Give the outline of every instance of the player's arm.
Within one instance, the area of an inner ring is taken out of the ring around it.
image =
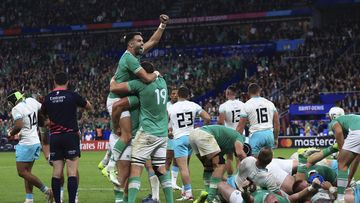
[[[243,134],[245,127],[246,124],[248,120],[246,117],[241,117],[236,129],[240,134]]]
[[[18,119],[14,121],[14,126],[10,131],[8,135],[9,136],[14,136],[20,132],[24,125],[23,121],[22,119]]]
[[[153,73],[147,73],[144,68],[141,68],[137,73],[136,71],[136,76],[140,78],[143,82],[148,83],[150,83],[156,79],[160,74],[158,71],[154,71]]]
[[[216,122],[220,125],[224,125],[225,121],[225,113],[221,112],[220,114],[219,112],[218,122]]]
[[[94,109],[91,103],[87,100],[86,103],[85,107],[84,107],[86,111],[93,111]]]
[[[204,124],[207,125],[209,125],[211,120],[211,118],[209,114],[204,110],[202,110],[199,115],[200,115],[200,117],[204,120]]]
[[[247,156],[243,149],[243,146],[241,142],[237,140],[237,142],[236,140],[234,144],[235,152],[236,156],[241,160],[245,159]]]
[[[320,187],[321,187],[320,182],[314,181],[313,181],[311,186],[309,186],[301,191],[297,193],[291,194],[293,195],[288,196],[288,198],[290,201],[290,202],[294,203],[298,202],[310,194],[313,195],[317,192]]]
[[[114,76],[111,80],[110,85],[110,92],[113,92],[111,93],[122,95],[120,94],[125,94],[129,93],[128,82],[124,82],[118,83],[115,81]]]
[[[275,111],[273,116],[273,120],[274,132],[273,131],[274,137],[274,144],[277,149],[278,142],[278,138],[280,131],[280,126],[279,115],[277,111]]]
[[[344,142],[344,137],[341,125],[338,122],[334,124],[332,128],[333,129],[336,141],[338,143],[338,147],[340,151],[341,150],[343,146]]]
[[[167,24],[169,21],[169,17],[166,15],[162,14],[161,16],[160,14],[160,22],[161,22],[158,28],[150,38],[144,45],[144,53],[146,53],[157,44],[158,44],[162,36]]]

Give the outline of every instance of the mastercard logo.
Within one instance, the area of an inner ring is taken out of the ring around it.
[[[283,139],[280,141],[280,145],[283,147],[288,148],[292,146],[292,140],[290,139]]]

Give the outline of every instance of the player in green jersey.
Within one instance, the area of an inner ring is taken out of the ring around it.
[[[204,126],[200,128],[195,129],[191,131],[189,137],[189,141],[194,153],[196,154],[204,166],[204,172],[203,179],[204,177],[205,188],[209,194],[206,201],[210,202],[213,201],[217,192],[217,184],[220,182],[225,170],[225,161],[223,155],[231,153],[235,153],[241,159],[245,158],[246,154],[243,149],[243,146],[245,138],[239,133],[235,130],[226,127],[221,125],[213,125],[209,126]]]
[[[351,171],[357,168],[357,164],[352,164],[353,160],[360,154],[360,116],[351,114],[345,116],[344,110],[339,107],[334,107],[329,110],[329,115],[331,122],[329,125],[329,129],[333,130],[339,148],[338,163],[338,178],[337,182],[338,190],[338,196],[337,198],[338,202],[344,202],[344,196],[345,188],[349,185],[348,174],[348,169],[352,163]]]
[[[160,75],[156,80],[149,84],[146,84],[140,80],[134,80],[123,83],[116,83],[112,82],[111,86],[116,93],[134,93],[138,96],[140,105],[140,127],[134,139],[131,143],[132,148],[131,169],[129,181],[129,202],[135,202],[137,194],[140,188],[140,178],[142,170],[146,161],[151,158],[152,164],[156,174],[159,178],[164,190],[166,202],[170,203],[173,202],[173,194],[171,184],[170,175],[166,170],[165,166],[167,138],[168,134],[168,117],[166,109],[166,104],[168,96],[166,82]],[[130,107],[133,105],[134,101],[129,100]],[[113,114],[112,117],[116,117],[120,115]],[[113,109],[115,114],[118,110]]]
[[[165,15],[160,15],[160,26],[146,43],[143,42],[143,38],[139,32],[128,33],[124,38],[127,49],[121,57],[116,71],[114,77],[115,81],[119,83],[122,82],[126,82],[130,80],[139,78],[143,81],[147,83],[151,82],[156,79],[159,74],[158,72],[148,73],[140,66],[140,59],[141,55],[147,52],[158,43],[162,35],[169,20],[169,17]],[[115,167],[115,161],[119,159],[119,158],[126,148],[131,138],[131,125],[130,112],[125,110],[120,116],[119,123],[116,124],[122,127],[116,129],[120,130],[116,133],[113,129],[110,138],[110,148],[112,148],[112,157],[110,162],[106,168],[102,172],[110,175],[110,179],[117,185],[119,184],[116,178],[114,167]],[[110,115],[112,114],[112,105],[121,98],[125,94],[117,94],[111,91],[111,88],[107,100],[107,108]],[[122,190],[122,186],[116,190]],[[118,134],[124,135],[119,138]]]

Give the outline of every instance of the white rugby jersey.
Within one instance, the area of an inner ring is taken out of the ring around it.
[[[38,125],[38,112],[41,108],[41,104],[36,100],[32,98],[26,98],[25,100],[19,103],[14,107],[13,106],[12,111],[11,113],[14,120],[15,121],[21,118],[24,124],[24,125],[20,132],[20,139],[19,144],[24,145],[31,145],[35,144],[40,143],[39,137],[37,129]]]
[[[180,100],[182,101],[178,101],[169,108],[168,111],[171,125],[173,129],[174,140],[182,136],[191,134],[190,133],[190,131],[194,129],[194,123],[195,117],[196,115],[201,113],[203,110],[201,106],[193,102],[186,100]]]
[[[170,101],[168,101],[166,105],[167,110],[169,113],[169,108],[175,104],[177,102],[173,103]],[[172,128],[170,120],[169,119],[168,128]]]
[[[273,192],[277,192],[280,191],[280,186],[278,185],[276,180],[274,176],[270,173],[269,173],[267,169],[258,169],[256,165],[257,158],[253,157],[247,157],[241,161],[240,166],[238,172],[235,177],[235,182],[238,187],[241,187],[242,183],[248,178],[258,186],[259,186]]]
[[[224,121],[225,126],[233,129],[237,129],[236,128],[240,120],[241,111],[243,107],[244,103],[238,100],[229,100],[224,103],[220,105],[219,109],[219,113],[224,113],[225,115],[225,123]]]
[[[250,124],[250,128],[249,129],[251,135],[255,132],[265,130],[273,130],[273,120],[274,112],[276,112],[277,111],[274,104],[270,101],[262,97],[254,97],[250,99],[244,104],[243,109],[241,112],[241,117],[244,117],[248,119]]]

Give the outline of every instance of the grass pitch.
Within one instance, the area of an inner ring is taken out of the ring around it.
[[[79,170],[80,174],[79,197],[79,203],[114,203],[114,196],[111,183],[104,177],[101,174],[97,167],[98,163],[104,156],[105,152],[82,152]],[[5,152],[0,154],[0,203],[19,203],[24,201],[25,195],[23,180],[17,174],[15,163],[15,152]],[[194,196],[197,197],[203,187],[203,183],[202,178],[203,168],[199,160],[194,155],[190,164],[190,169]],[[51,176],[52,168],[47,163],[43,156],[34,164],[33,173],[41,179],[47,186],[51,186]],[[142,177],[142,181],[141,190],[138,196],[137,202],[141,202],[141,199],[151,192],[147,178],[147,172],[144,170]],[[275,149],[275,156],[289,157],[297,149]],[[34,202],[44,202],[44,196],[38,189],[34,187]],[[173,192],[176,199],[180,196],[180,191]],[[355,177],[356,181],[360,178],[360,174],[358,170]],[[161,190],[160,194],[162,202],[165,202],[163,194]],[[67,201],[66,183],[65,185],[65,203]],[[181,179],[179,175],[178,180],[178,185],[181,186]]]

